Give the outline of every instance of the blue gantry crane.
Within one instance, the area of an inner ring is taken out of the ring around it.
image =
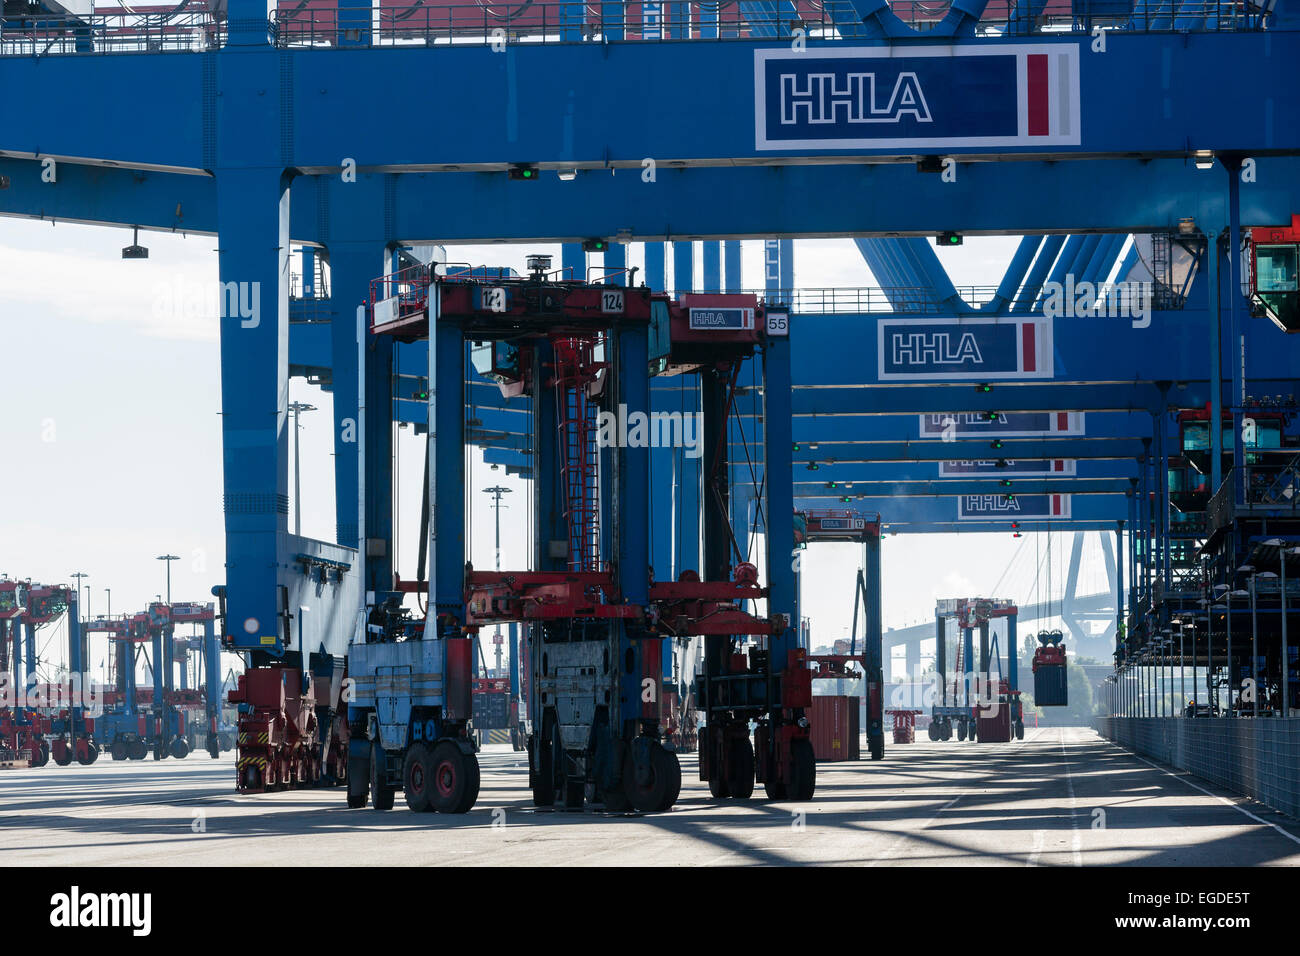
[[[219,590],[223,645],[248,657],[250,673],[240,697],[249,734],[287,699],[299,707],[293,749],[240,754],[254,779],[276,765],[277,782],[309,782],[345,745],[338,715],[346,647],[365,636],[367,597],[395,590],[393,504],[386,480],[394,420],[419,413],[438,378],[424,351],[376,334],[356,308],[411,245],[481,241],[560,241],[572,266],[602,242],[607,263],[619,264],[623,242],[645,242],[650,288],[664,287],[666,243],[672,243],[677,292],[695,292],[690,243],[704,240],[704,284],[733,286],[739,239],[763,239],[768,301],[789,308],[790,421],[745,410],[769,384],[741,384],[726,433],[794,448],[792,510],[847,504],[891,531],[1128,530],[1129,566],[1140,555],[1142,619],[1171,591],[1170,551],[1180,532],[1169,511],[1170,410],[1203,409],[1232,429],[1209,428],[1209,487],[1231,486],[1234,509],[1252,508],[1245,424],[1256,412],[1248,397],[1294,392],[1296,346],[1242,295],[1238,255],[1244,228],[1281,228],[1297,209],[1297,126],[1300,98],[1292,79],[1300,25],[1294,4],[1091,2],[956,3],[941,13],[893,11],[885,0],[740,4],[713,9],[635,4],[531,4],[499,25],[452,8],[278,4],[233,0],[150,17],[51,4],[5,4],[0,22],[0,81],[41,95],[7,100],[0,129],[0,213],[219,236],[227,579]],[[337,517],[334,541],[291,535],[287,522],[288,376],[309,337],[333,388]],[[983,293],[953,288],[923,240],[986,234],[1026,236],[1000,283]],[[794,238],[855,236],[881,290],[794,290]],[[483,124],[479,110],[445,111],[431,124],[369,123],[372,106],[412,76],[501,106],[502,122]],[[710,523],[724,524],[700,465],[700,483],[669,494],[684,533],[650,545],[674,554],[674,579],[691,569],[710,581]],[[521,433],[486,426],[520,413],[481,380],[463,386],[484,427],[466,434],[522,475],[539,449]],[[1099,314],[1052,296],[1085,283],[1149,282],[1156,294],[1146,315]],[[296,242],[329,264],[329,291],[315,322],[291,322],[289,257]],[[142,89],[148,101],[115,123],[76,123],[87,89]],[[733,529],[784,536],[786,515],[759,511],[734,481],[724,510]],[[1225,561],[1221,585],[1234,594],[1266,556]],[[1235,85],[1207,81],[1209,62],[1223,75],[1246,75],[1269,96],[1243,98]],[[786,482],[775,456],[746,469],[757,482]],[[1162,80],[1156,120],[1143,90],[1157,66]],[[677,397],[707,411],[708,387],[691,385]],[[704,539],[703,554],[678,543]]]

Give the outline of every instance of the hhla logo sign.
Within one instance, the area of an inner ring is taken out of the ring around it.
[[[703,413],[659,412],[646,413],[641,411],[628,412],[626,404],[620,403],[615,412],[601,411],[598,416],[597,442],[600,447],[659,448],[684,448],[686,458],[697,459],[702,453]]]
[[[82,893],[75,884],[68,893],[56,893],[51,898],[50,925],[57,928],[102,927],[130,927],[135,937],[149,936],[151,929],[151,893]]]
[[[1152,282],[1121,282],[1110,285],[1086,281],[1075,283],[1073,275],[1067,274],[1064,282],[1049,281],[1043,284],[1043,312],[1046,317],[1053,320],[1059,316],[1070,318],[1094,317],[1129,318],[1133,328],[1147,328],[1150,324],[1151,301],[1153,297]]]

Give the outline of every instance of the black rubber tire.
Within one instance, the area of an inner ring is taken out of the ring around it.
[[[128,759],[128,753],[126,744],[123,741],[115,740],[110,747],[110,756],[113,761],[122,761]]]
[[[470,808],[477,793],[477,760],[471,761],[472,755],[465,755],[457,745],[449,741],[443,741],[434,747],[429,761],[430,801],[433,810],[442,813],[464,813]]]
[[[752,744],[748,737],[735,739],[731,745],[731,760],[729,764],[730,773],[727,780],[727,789],[733,799],[748,799],[753,795],[754,785],[755,758]]]
[[[47,742],[41,741],[32,755],[33,767],[40,767],[45,766],[50,761],[50,748]]]
[[[1022,721],[1016,721],[1014,731],[1016,740],[1023,740],[1024,736],[1024,725]]]
[[[61,756],[59,751],[51,748],[51,754],[56,765],[61,766],[68,766],[72,761],[72,750],[70,746],[66,746],[61,749]]]
[[[395,790],[385,782],[384,770],[386,757],[378,742],[372,742],[369,772],[372,808],[379,811],[387,811],[392,809],[395,801]]]
[[[945,721],[942,728],[941,740],[946,741],[951,739],[953,731],[950,722]]]
[[[933,721],[927,726],[927,733],[930,741],[935,742],[939,741],[939,729],[937,723]]]
[[[423,742],[416,742],[408,748],[404,758],[402,775],[404,799],[408,808],[413,812],[429,812],[433,809],[430,798],[431,768],[429,750]]]
[[[555,794],[553,766],[553,758],[549,741],[544,741],[536,734],[532,738],[533,746],[541,749],[539,754],[538,769],[532,791],[534,805],[538,807],[550,807],[554,805]],[[530,764],[532,758],[530,753]]]
[[[346,798],[347,806],[351,809],[360,809],[365,807],[368,801],[369,789],[369,763],[363,758],[350,756],[348,760],[347,775],[347,794]]]
[[[666,767],[669,778],[669,785],[660,811],[668,812],[676,802],[680,794],[682,779],[680,762],[676,753],[660,746],[660,752],[664,755],[666,762]],[[751,775],[751,793],[752,791],[752,773]]]
[[[190,752],[190,748],[188,743],[185,738],[177,737],[169,745],[168,749],[169,755],[178,760],[187,757]]]
[[[78,756],[77,760],[81,765],[86,766],[94,764],[100,755],[100,751],[97,743],[89,740],[85,742],[85,757]]]
[[[967,739],[972,743],[977,741],[977,725],[972,722],[969,728]]]
[[[882,760],[884,756],[884,740],[883,736],[871,736],[869,739],[869,751],[871,760]]]
[[[787,798],[787,788],[784,782],[774,780],[764,781],[764,790],[768,798],[772,800],[783,800]]]
[[[469,780],[462,803],[454,812],[459,813],[468,813],[476,803],[481,788],[481,772],[476,754],[463,755]]]
[[[957,738],[959,742],[965,741],[967,736],[967,730],[965,722],[963,721],[958,723],[957,730]]]
[[[716,799],[726,799],[730,798],[730,791],[726,781],[721,776],[721,770],[717,768],[712,769],[713,776],[708,782],[711,795]]]
[[[811,800],[815,792],[816,784],[816,763],[814,750],[811,741],[804,739],[797,739],[791,742],[791,753],[793,768],[793,778],[789,785],[790,799],[803,802]]]
[[[667,753],[657,741],[650,744],[648,759],[648,777],[643,781],[638,781],[633,750],[629,747],[624,763],[623,774],[624,790],[633,808],[642,813],[657,812],[663,808],[665,799],[670,795],[672,784],[672,770],[666,757]]]
[[[144,739],[137,739],[130,744],[128,748],[128,753],[129,759],[136,760],[144,760],[147,756],[148,749]]]

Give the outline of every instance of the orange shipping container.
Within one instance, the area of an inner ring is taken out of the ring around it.
[[[816,760],[822,762],[860,760],[859,719],[860,699],[853,696],[814,696],[809,716],[811,734]]]

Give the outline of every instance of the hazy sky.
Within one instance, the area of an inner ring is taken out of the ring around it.
[[[217,281],[216,239],[147,233],[140,240],[151,249],[149,260],[123,261],[119,250],[131,240],[126,230],[0,218],[0,557],[0,573],[47,582],[70,582],[71,572],[86,571],[92,613],[105,611],[110,588],[113,611],[138,610],[165,590],[165,568],[155,556],[168,552],[182,556],[172,567],[172,598],[205,601],[222,577],[223,557],[219,360],[216,322],[203,316],[166,314],[159,302]],[[1044,544],[1035,535],[892,535],[883,544],[884,620],[891,627],[932,619],[935,598],[992,593],[1022,601],[1033,598],[1033,574]],[[320,407],[303,417],[303,533],[332,541],[334,528],[330,395],[294,379],[290,396]],[[816,644],[846,635],[852,614],[852,588],[860,552],[854,545],[819,544],[806,554],[804,597]],[[800,287],[875,285],[851,240],[797,241],[794,270]],[[1014,238],[969,239],[962,248],[938,250],[956,285],[995,285],[1018,240]],[[400,572],[414,577],[421,463],[419,442],[405,430],[400,439]],[[560,250],[536,245],[448,248],[450,260],[520,267],[525,253]],[[522,493],[503,514],[503,567],[521,566],[524,556]],[[486,495],[476,495],[472,561],[481,568],[492,565],[491,513]],[[762,285],[762,243],[744,243],[744,286]],[[470,487],[502,483],[523,490],[524,483],[489,470],[477,455]],[[1085,560],[1083,593],[1098,590],[1105,579],[1100,560]],[[44,658],[61,658],[62,628],[43,632]],[[1059,577],[1069,541],[1058,535]],[[103,660],[105,644],[92,644],[92,666]],[[641,247],[631,247],[631,265],[641,265]]]

